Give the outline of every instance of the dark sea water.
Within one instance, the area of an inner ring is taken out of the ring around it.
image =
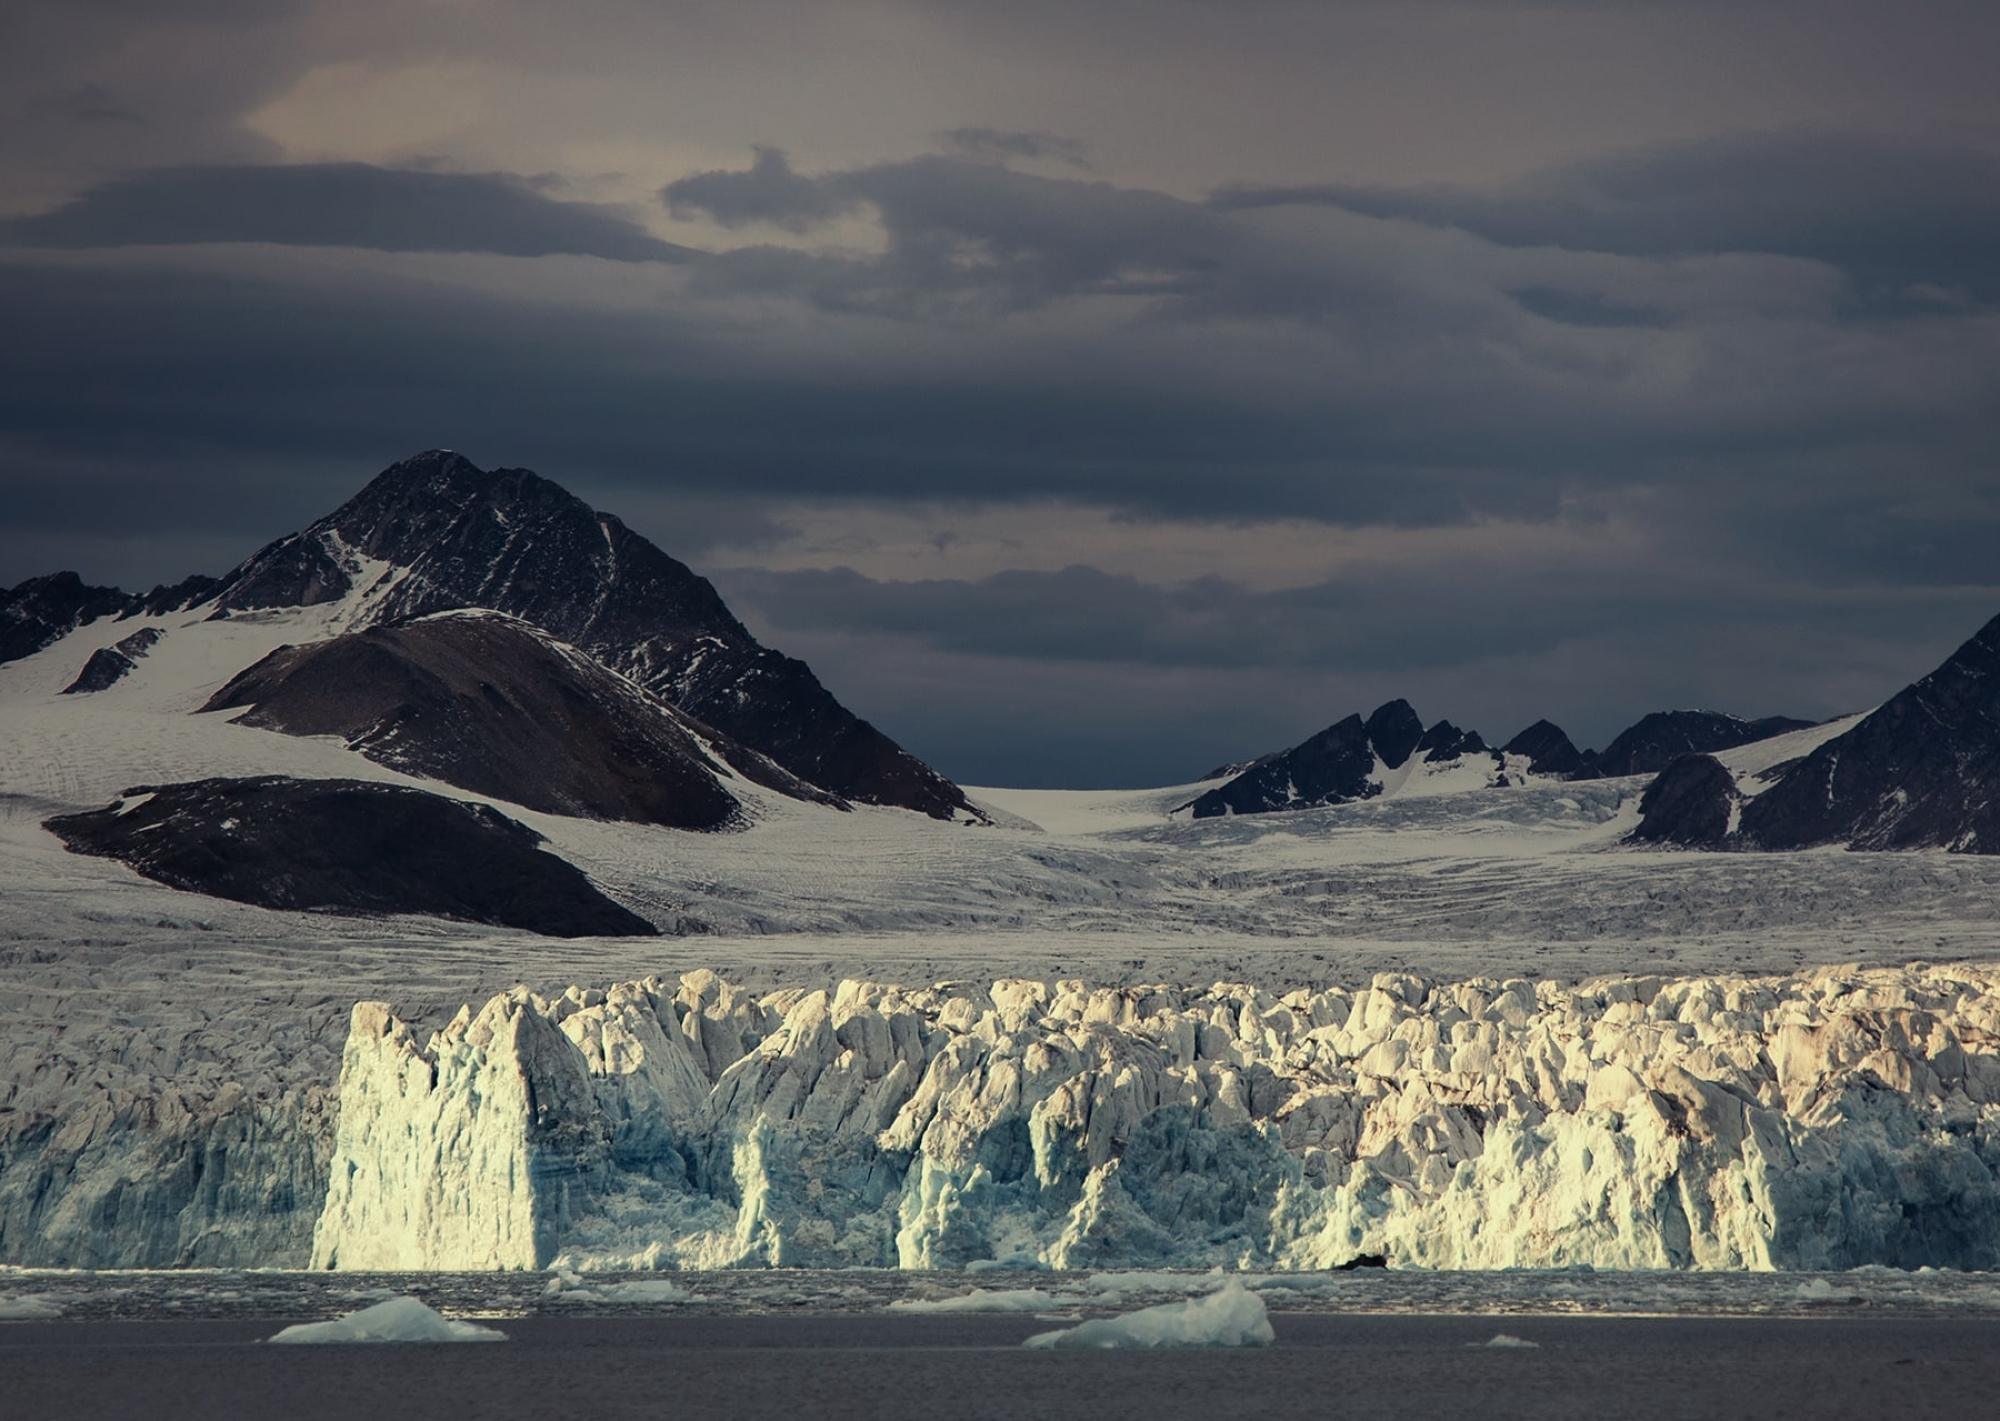
[[[1211,1418],[1711,1418],[1985,1418],[2000,1415],[2000,1322],[1981,1318],[1506,1318],[1507,1331],[1540,1346],[1492,1349],[1493,1317],[1275,1315],[1277,1343],[1268,1349],[1152,1353],[1023,1351],[1017,1344],[1045,1324],[1025,1318],[813,1314],[801,1316],[528,1317],[505,1323],[506,1344],[280,1347],[259,1345],[274,1326],[248,1319],[16,1323],[0,1328],[0,1417],[13,1418],[279,1418],[284,1421],[408,1418],[880,1418],[1144,1418],[1148,1421],[1207,1421]]]

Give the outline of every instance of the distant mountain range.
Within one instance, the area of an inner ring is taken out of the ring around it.
[[[1471,787],[1469,776],[1481,775],[1486,786],[1499,788],[1530,774],[1574,780],[1612,778],[1659,772],[1684,755],[1722,751],[1809,727],[1813,723],[1779,716],[1755,720],[1705,710],[1656,711],[1622,732],[1602,751],[1579,751],[1561,728],[1546,720],[1538,721],[1495,750],[1479,734],[1442,719],[1426,728],[1409,702],[1399,699],[1383,705],[1365,719],[1353,714],[1291,748],[1210,772],[1206,779],[1227,778],[1183,807],[1196,818],[1329,806],[1374,798],[1405,782],[1417,770],[1431,776],[1452,770],[1454,787]]]
[[[133,626],[93,631],[69,668],[42,661],[39,693],[110,705],[191,644],[230,661],[183,678],[202,700],[172,703],[287,736],[327,738],[398,774],[539,812],[697,831],[747,827],[768,794],[838,812],[873,804],[971,824],[991,822],[961,789],[841,705],[803,663],[759,644],[704,579],[619,523],[528,470],[484,471],[454,452],[432,451],[389,467],[335,512],[260,550],[220,578],[199,576],[141,594],[88,585],[70,571],[32,579],[0,595],[0,664],[37,657],[106,618]],[[2000,617],[1934,672],[1841,732],[1808,736],[1809,722],[1685,709],[1648,714],[1599,750],[1579,750],[1561,727],[1542,719],[1499,746],[1445,719],[1426,724],[1404,699],[1340,719],[1297,745],[1220,769],[1174,815],[1196,819],[1325,808],[1385,797],[1500,792],[1524,784],[1647,776],[1631,843],[1671,848],[1774,850],[1829,845],[2000,853]],[[411,785],[203,770],[183,783],[134,786],[110,808],[47,821],[76,852],[114,856],[163,883],[276,907],[432,913],[553,933],[650,931],[507,816]],[[1719,756],[1796,731],[1801,752],[1758,773],[1734,771]],[[481,866],[505,860],[521,880],[518,893],[487,892]]]

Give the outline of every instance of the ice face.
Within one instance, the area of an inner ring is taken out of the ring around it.
[[[1138,1349],[1267,1346],[1275,1339],[1263,1300],[1234,1279],[1206,1297],[1151,1307],[1109,1318],[1092,1319],[1071,1328],[1044,1332],[1028,1338],[1024,1346],[1034,1349]]]
[[[330,1321],[289,1326],[266,1340],[278,1344],[491,1342],[507,1340],[504,1332],[445,1317],[413,1297],[396,1297]]]
[[[314,1266],[379,1268],[844,1266],[957,1267],[1005,1259],[1061,1268],[1329,1268],[1375,1252],[1401,1267],[1844,1268],[1869,1263],[1987,1268],[2000,1262],[2000,975],[1986,968],[1922,968],[1770,978],[1627,979],[1568,988],[1516,980],[1435,984],[1387,973],[1362,990],[1271,995],[1246,985],[1104,989],[1016,980],[910,989],[869,983],[748,998],[705,973],[540,998],[519,990],[466,1013],[425,1047],[379,1003],[358,1006],[343,1068],[331,1184],[314,1239]]]

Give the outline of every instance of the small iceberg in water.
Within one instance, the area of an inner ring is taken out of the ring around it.
[[[329,1321],[289,1326],[267,1340],[274,1344],[491,1342],[507,1340],[505,1332],[446,1317],[411,1296],[394,1298]]]
[[[1037,1334],[1023,1344],[1029,1348],[1128,1348],[1141,1349],[1267,1346],[1275,1339],[1264,1301],[1234,1279],[1205,1297],[1151,1307],[1114,1317],[1089,1320],[1075,1327]]]

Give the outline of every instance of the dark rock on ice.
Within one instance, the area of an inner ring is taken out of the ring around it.
[[[1399,698],[1376,709],[1367,720],[1365,727],[1369,743],[1387,768],[1396,768],[1404,764],[1419,746],[1425,733],[1422,722],[1408,701]]]
[[[1641,823],[1630,836],[1633,841],[1689,847],[1722,847],[1731,831],[1731,813],[1736,797],[1734,780],[1728,769],[1711,755],[1699,754],[1678,757],[1649,784],[1640,800]]]
[[[160,629],[148,627],[122,639],[113,646],[96,650],[86,662],[80,673],[61,694],[82,694],[103,691],[123,678],[161,637]]]
[[[1447,720],[1441,720],[1424,732],[1414,749],[1427,762],[1435,763],[1455,760],[1467,754],[1490,753],[1482,737],[1475,731],[1463,731]]]
[[[703,741],[746,778],[789,795],[824,803],[841,803],[756,754],[673,710],[575,649],[515,618],[488,612],[452,613],[280,649],[235,677],[203,706],[204,712],[248,707],[237,722],[300,736],[333,735],[380,764],[550,813],[653,823],[684,829],[715,829],[736,820],[740,809]]]
[[[1698,710],[1652,712],[1616,737],[1602,752],[1584,754],[1575,778],[1605,778],[1657,773],[1682,754],[1711,754],[1809,727],[1812,722],[1779,716],[1752,720],[1724,713]]]
[[[541,836],[488,806],[460,802],[411,788],[347,780],[306,780],[274,776],[134,787],[104,810],[55,817],[44,824],[73,852],[118,859],[145,876],[177,888],[275,909],[368,914],[422,914],[521,929],[557,937],[653,935],[653,926],[600,893],[576,867],[538,847]]]
[[[1406,701],[1396,700],[1378,708],[1365,722],[1358,714],[1347,717],[1291,749],[1259,758],[1232,780],[1195,798],[1187,807],[1198,818],[1330,805],[1375,797],[1381,793],[1381,785],[1372,779],[1378,760],[1390,769],[1405,764],[1425,734],[1420,720]]]
[[[126,609],[129,598],[116,588],[86,586],[75,572],[65,571],[26,580],[0,596],[0,664],[31,656],[75,629],[103,617],[117,615]]]
[[[1780,850],[1842,841],[1857,849],[1944,848],[1963,852],[2000,853],[2000,617],[1995,618],[1930,674],[1899,693],[1847,731],[1772,774],[1773,783],[1743,808],[1740,834],[1747,846]]]
[[[1500,748],[1505,755],[1527,757],[1532,772],[1548,775],[1567,775],[1578,769],[1582,763],[1582,756],[1570,738],[1562,729],[1546,719],[1542,719],[1520,732]]]

